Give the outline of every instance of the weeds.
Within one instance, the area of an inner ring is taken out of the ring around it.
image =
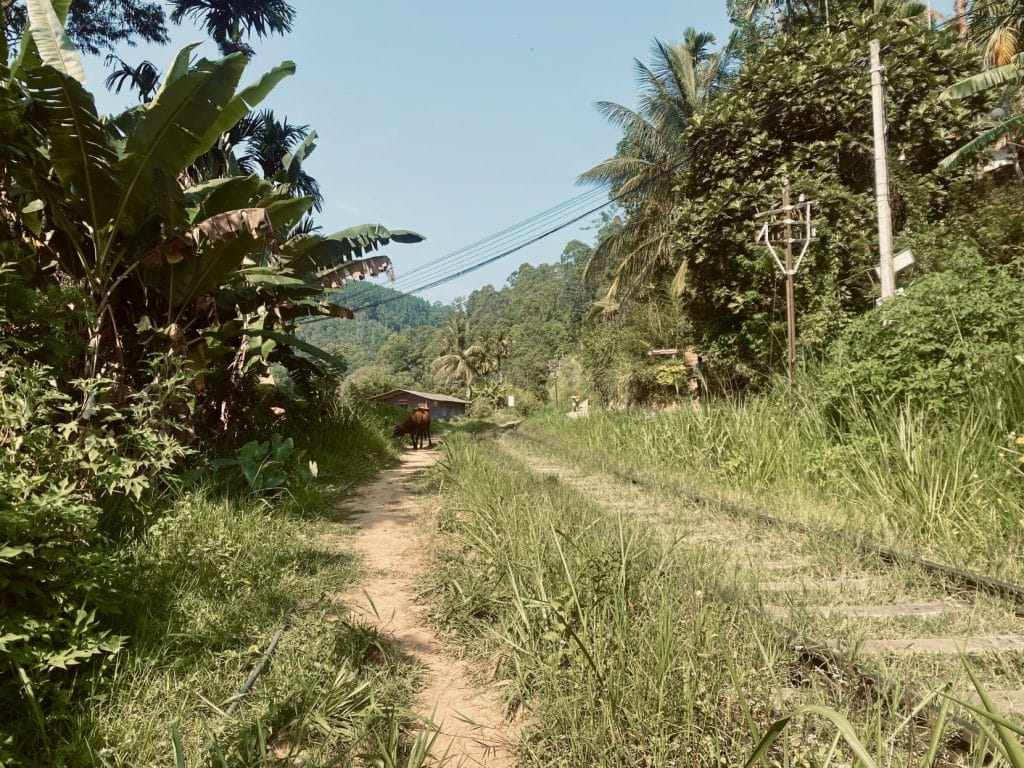
[[[864,766],[1017,765],[1016,756],[1022,727],[1001,716],[984,693],[983,683],[972,673],[980,698],[979,705],[953,699],[946,688],[909,703],[900,685],[886,690],[858,687],[856,674],[840,668],[829,674],[797,657],[792,646],[751,606],[750,588],[704,551],[686,551],[654,539],[638,520],[597,509],[553,477],[539,479],[491,445],[455,436],[450,442],[436,482],[445,489],[446,511],[437,520],[445,538],[430,590],[438,599],[437,618],[459,638],[493,660],[511,714],[520,713],[527,723],[522,749],[524,762],[540,765],[739,765],[793,768],[860,765]],[[980,737],[967,748],[957,746],[965,715],[973,721]]]
[[[981,394],[957,420],[892,404],[879,404],[870,412],[850,400],[845,411],[827,410],[809,397],[790,401],[780,394],[735,402],[713,401],[701,409],[654,415],[634,412],[592,414],[588,420],[569,421],[556,417],[534,420],[529,426],[563,456],[588,466],[639,474],[670,495],[685,492],[756,495],[760,507],[770,506],[787,516],[838,526],[943,560],[967,564],[996,576],[1024,579],[1015,547],[1024,513],[1024,498],[1013,452],[1005,448],[1012,440],[1008,419],[1019,410],[1019,404]]]
[[[539,479],[489,444],[452,437],[436,481],[444,488],[446,511],[438,520],[444,536],[430,590],[437,601],[436,618],[453,634],[495,662],[510,715],[522,717],[527,724],[522,747],[523,761],[539,765],[662,766],[740,764],[781,711],[779,694],[804,677],[794,651],[742,598],[748,590],[707,553],[683,550],[658,540],[635,520],[596,508],[553,478]],[[816,740],[803,741],[813,730],[804,729],[776,747],[771,757],[780,760],[785,748],[795,760],[814,755]],[[822,704],[833,700],[827,687],[800,689],[800,697]],[[879,719],[870,704],[857,704],[858,723]]]
[[[37,756],[37,765],[125,767],[142,765],[246,767],[298,761],[307,766],[419,765],[422,740],[408,737],[412,724],[406,709],[415,673],[398,651],[372,630],[339,618],[344,610],[335,597],[357,576],[359,564],[336,543],[334,503],[339,490],[375,472],[395,455],[380,415],[340,409],[327,411],[297,439],[295,448],[320,463],[320,478],[292,472],[274,504],[253,493],[241,494],[208,476],[181,493],[125,554],[119,591],[123,598],[115,629],[128,640],[109,668],[80,676],[61,713],[47,722],[48,749]],[[274,654],[249,694],[240,701],[237,691],[291,607],[295,613]]]

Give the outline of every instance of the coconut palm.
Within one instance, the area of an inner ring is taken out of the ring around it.
[[[1019,40],[1024,31],[1024,0],[975,0],[970,7],[968,40],[979,48],[986,67],[983,71],[951,86],[942,94],[944,99],[964,99],[984,91],[999,94],[999,107],[991,112],[981,124],[981,134],[942,160],[943,166],[955,166],[974,156],[978,150],[993,146],[997,149],[1013,146],[1016,171],[1020,177],[1020,152],[1013,140],[1024,126],[1021,86],[1024,81],[1024,53],[1020,52]]]
[[[172,0],[171,20],[178,24],[186,17],[204,25],[206,30],[225,56],[238,51],[251,58],[255,51],[244,40],[253,35],[263,38],[273,34],[282,34],[291,31],[295,15],[295,9],[285,0]]]
[[[716,53],[709,52],[716,39],[712,35],[687,28],[682,42],[671,44],[656,40],[652,48],[652,63],[647,65],[637,60],[635,65],[640,87],[640,102],[636,110],[611,102],[598,102],[597,107],[604,117],[622,128],[623,134],[618,153],[582,174],[579,182],[606,186],[614,197],[620,199],[628,215],[625,226],[602,241],[586,265],[584,279],[613,268],[611,285],[603,303],[608,312],[617,308],[620,300],[638,291],[657,271],[670,263],[673,227],[674,187],[685,157],[685,148],[682,137],[693,116],[701,111],[724,83],[730,59],[730,47]],[[679,266],[677,274],[685,276],[685,268]],[[681,291],[681,277],[677,284]]]
[[[1020,37],[1024,29],[1024,0],[976,0],[971,4],[968,16],[970,25],[965,34],[970,42],[982,51],[986,65],[998,67],[1010,64],[1020,51]]]
[[[464,315],[455,315],[449,318],[442,330],[442,353],[431,364],[431,371],[435,378],[449,387],[454,381],[466,387],[466,399],[472,399],[472,383],[478,378],[485,355],[485,350],[481,345],[469,343],[469,325]]]

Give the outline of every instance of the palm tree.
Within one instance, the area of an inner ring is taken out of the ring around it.
[[[140,102],[150,102],[158,89],[160,78],[160,73],[150,61],[143,61],[134,68],[122,59],[114,54],[109,54],[105,60],[105,65],[118,64],[104,81],[106,87],[119,94],[124,87],[136,91]]]
[[[621,126],[623,134],[618,153],[582,174],[579,182],[606,186],[614,197],[623,201],[628,217],[624,226],[601,242],[586,265],[584,279],[590,278],[596,270],[614,268],[611,284],[604,302],[606,311],[614,311],[619,305],[619,300],[637,292],[657,271],[670,263],[673,230],[674,186],[685,157],[684,132],[694,115],[702,111],[725,81],[731,56],[729,46],[713,55],[709,50],[715,40],[714,35],[687,28],[682,43],[669,44],[656,40],[652,49],[652,64],[648,66],[637,60],[635,66],[640,85],[640,103],[636,111],[612,102],[598,102],[597,107],[606,119]],[[686,266],[679,266],[675,283],[680,292],[684,284]]]
[[[466,400],[472,399],[472,385],[479,375],[484,356],[484,351],[481,345],[469,343],[469,330],[468,323],[464,315],[454,315],[448,319],[442,331],[442,353],[431,364],[431,371],[435,378],[448,386],[454,381],[466,387]]]
[[[967,0],[955,0],[954,7],[956,21],[959,35],[963,38],[967,37],[969,31],[966,11],[967,9]]]
[[[504,384],[504,376],[503,363],[510,357],[511,349],[511,336],[508,328],[503,327],[492,334],[487,340],[486,345],[488,352],[488,356],[491,360],[498,378],[498,385]]]
[[[288,173],[284,166],[284,159],[311,135],[309,125],[291,125],[286,118],[279,122],[271,110],[266,109],[259,112],[247,114],[229,133],[228,141],[233,146],[244,145],[245,151],[238,159],[240,170],[245,173],[259,173],[265,178],[272,178],[285,171],[289,177],[280,179],[289,185],[296,196],[310,196],[317,211],[322,211],[323,198],[318,182],[297,164]],[[312,151],[311,146],[306,152]]]
[[[1024,31],[1024,0],[975,0],[970,6],[968,40],[981,50],[986,69],[949,87],[941,97],[945,99],[964,99],[982,91],[999,92],[999,107],[982,122],[983,132],[977,137],[946,157],[942,162],[945,167],[954,166],[973,156],[980,149],[993,146],[997,149],[1013,146],[1014,167],[1021,178],[1021,154],[1013,140],[1024,126],[1021,86],[1024,81],[1024,53],[1020,53],[1019,40]]]
[[[303,169],[302,162],[314,149],[316,135],[308,126],[291,125],[287,118],[280,122],[270,109],[249,113],[223,135],[215,146],[198,158],[186,172],[185,183],[189,186],[225,175],[255,174],[288,186],[288,192],[294,197],[306,196],[310,198],[316,211],[322,211],[323,198],[318,181]]]
[[[990,66],[1000,67],[1011,63],[1020,50],[1019,43],[1020,36],[1024,30],[1024,0],[975,0],[971,5],[969,14],[970,26],[965,28],[964,36],[974,45],[982,49],[985,63]]]
[[[201,23],[224,55],[239,52],[251,58],[256,52],[243,40],[254,34],[260,38],[291,31],[295,15],[295,9],[285,0],[172,0],[171,20],[177,24],[187,17]]]

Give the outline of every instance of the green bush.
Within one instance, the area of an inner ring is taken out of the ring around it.
[[[534,412],[541,406],[541,402],[535,393],[529,390],[521,389],[514,389],[513,393],[515,397],[515,404],[514,409],[517,416],[521,417],[530,415]]]
[[[50,368],[8,360],[0,371],[0,573],[0,732],[45,739],[44,712],[60,702],[61,692],[79,665],[109,657],[120,649],[123,640],[106,629],[103,617],[119,608],[114,586],[122,562],[113,546],[113,536],[145,523],[145,497],[164,481],[164,473],[187,452],[168,432],[163,408],[181,386],[181,378],[154,376],[153,384],[114,407],[111,403],[113,383],[100,379],[71,382],[64,391]],[[39,729],[35,736],[16,733],[26,724],[25,712],[30,710]],[[0,744],[0,763],[10,760]]]
[[[836,344],[821,387],[831,397],[844,397],[851,393],[861,402],[895,401],[943,411],[954,411],[981,392],[998,390],[1005,386],[1006,375],[1016,367],[1014,357],[1024,346],[1024,297],[1019,283],[1000,268],[982,266],[965,252],[960,270],[929,274],[917,280],[906,290],[906,296],[888,302],[852,322]]]
[[[302,452],[295,450],[294,440],[274,433],[269,441],[250,441],[241,446],[234,458],[215,459],[212,466],[230,485],[247,487],[253,494],[265,494],[283,491],[290,477],[295,476],[307,481],[318,474],[316,461],[302,461]]]

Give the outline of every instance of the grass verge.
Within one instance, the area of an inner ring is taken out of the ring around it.
[[[971,567],[1000,578],[1024,580],[1020,540],[1024,503],[1018,445],[1007,419],[1016,418],[1005,402],[982,398],[966,407],[958,421],[885,404],[871,413],[854,407],[842,414],[824,409],[813,400],[777,393],[737,402],[714,400],[699,409],[684,408],[674,413],[593,412],[589,418],[573,421],[554,416],[530,420],[526,430],[544,439],[564,457],[580,465],[636,473],[668,493],[695,492],[740,501],[756,498],[755,506],[798,520],[825,523],[900,549]]]
[[[437,601],[437,619],[476,653],[491,659],[512,713],[523,710],[526,723],[520,756],[527,765],[673,766],[710,765],[780,766],[1020,765],[1022,727],[998,714],[976,672],[967,672],[979,684],[977,704],[955,696],[948,686],[907,701],[899,677],[883,689],[881,681],[869,684],[843,662],[822,663],[780,639],[780,629],[748,604],[756,590],[727,572],[711,553],[683,550],[675,543],[657,539],[636,519],[597,508],[552,476],[537,476],[489,443],[457,437],[450,440],[436,479],[447,502],[438,520],[441,538],[431,592]],[[974,724],[976,741],[966,746],[959,741],[965,718]]]
[[[491,659],[505,692],[509,712],[526,718],[520,758],[528,765],[668,766],[741,764],[770,725],[792,702],[843,703],[889,755],[903,752],[903,742],[889,742],[882,734],[882,705],[850,689],[850,680],[834,681],[809,668],[762,615],[750,610],[743,595],[751,591],[707,552],[689,551],[658,538],[635,520],[597,508],[553,478],[539,478],[491,444],[453,436],[436,476],[446,503],[438,521],[440,545],[430,591],[437,603],[436,620],[480,655]],[[774,764],[811,765],[830,748],[812,722],[771,746]]]
[[[117,656],[113,667],[83,678],[45,764],[67,766],[260,766],[276,764],[327,766],[416,764],[422,744],[411,743],[407,704],[416,672],[390,643],[366,627],[346,621],[337,596],[356,579],[361,565],[344,548],[334,504],[340,491],[394,460],[394,445],[387,437],[386,419],[370,413],[338,410],[304,432],[296,442],[321,467],[318,479],[294,477],[274,499],[228,493],[208,480],[178,498],[127,554],[125,600],[118,630],[129,638],[127,650]],[[247,676],[288,613],[291,619],[272,660],[233,714],[227,712]]]

